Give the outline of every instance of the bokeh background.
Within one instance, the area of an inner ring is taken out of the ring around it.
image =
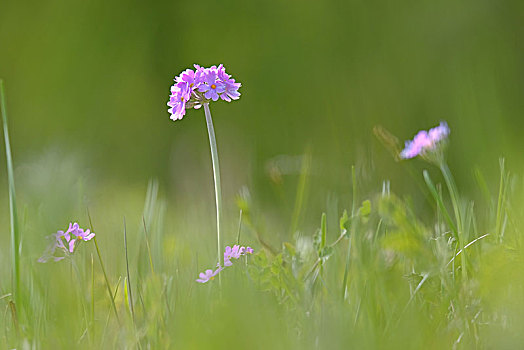
[[[125,215],[138,228],[148,180],[157,178],[173,225],[167,232],[175,237],[214,237],[214,206],[210,155],[203,111],[190,110],[182,121],[170,122],[166,104],[173,77],[196,62],[205,66],[222,63],[243,86],[241,99],[233,103],[213,103],[212,108],[221,160],[226,212],[226,237],[234,237],[238,210],[234,201],[240,191],[249,192],[257,211],[263,216],[269,239],[275,242],[288,238],[304,156],[310,157],[307,198],[297,227],[306,231],[318,224],[321,209],[339,212],[350,204],[351,164],[356,166],[361,196],[381,189],[383,180],[391,180],[391,191],[409,195],[419,191],[420,169],[429,166],[417,160],[399,164],[373,135],[373,126],[382,125],[402,141],[446,119],[452,131],[448,156],[460,188],[472,199],[479,195],[475,173],[482,173],[489,190],[496,194],[499,156],[506,157],[509,170],[522,174],[524,115],[524,2],[518,0],[412,1],[319,1],[313,0],[219,1],[16,1],[0,1],[0,75],[7,86],[7,104],[21,210],[29,232],[43,237],[74,219],[85,220],[85,208],[90,205],[97,222],[117,229]],[[2,243],[8,244],[6,171],[0,173]],[[214,238],[208,239],[208,250],[213,253]],[[0,164],[5,164],[5,153],[0,153]]]
[[[241,269],[223,279],[235,287],[232,299],[243,313],[232,312],[226,303],[209,317],[208,302],[216,285],[197,286],[194,280],[199,272],[214,265],[216,251],[214,198],[209,144],[203,110],[189,110],[182,121],[170,121],[166,105],[173,77],[196,63],[207,66],[223,63],[236,80],[243,83],[241,100],[211,104],[218,142],[224,192],[224,245],[235,241],[238,227],[239,199],[246,211],[241,242],[262,251],[254,231],[276,249],[300,235],[310,240],[320,224],[321,212],[327,212],[329,243],[339,235],[338,217],[351,205],[352,189],[351,166],[356,168],[358,203],[382,191],[384,180],[393,192],[406,201],[421,221],[434,223],[432,203],[423,184],[421,170],[427,168],[435,182],[443,182],[436,168],[418,159],[399,163],[374,135],[373,129],[379,124],[402,142],[446,119],[451,129],[448,162],[464,199],[473,199],[481,233],[490,231],[498,191],[499,157],[506,157],[506,168],[513,174],[524,174],[524,0],[363,1],[305,0],[142,1],[106,0],[0,0],[0,77],[5,81],[20,222],[22,284],[33,323],[27,332],[46,348],[72,348],[82,335],[81,314],[68,264],[37,264],[47,244],[45,237],[75,221],[95,231],[112,285],[124,279],[123,221],[126,217],[131,271],[134,291],[152,288],[152,297],[157,281],[149,276],[142,217],[150,227],[154,266],[174,287],[165,293],[181,307],[167,327],[195,348],[218,348],[216,332],[223,348],[231,349],[231,338],[258,349],[270,342],[274,348],[288,348],[293,339],[283,337],[286,320],[282,305],[238,285]],[[516,301],[519,288],[506,288],[509,280],[522,287],[521,260],[506,260],[506,251],[501,249],[484,279],[495,311],[500,303],[522,326],[522,304]],[[7,307],[11,273],[7,180],[3,139],[0,154],[0,306]],[[405,349],[404,340],[433,339],[435,348],[450,346],[455,339],[443,337],[424,313],[406,317],[390,346]],[[96,327],[102,330],[109,305],[101,272],[95,259]],[[334,312],[324,331],[338,345],[350,337],[341,314]],[[523,344],[515,332],[492,327],[489,334],[494,344]],[[149,316],[141,320],[154,331],[163,311],[162,301],[146,300]],[[88,281],[94,246],[86,243],[75,257]],[[378,337],[372,325],[367,332],[355,332],[361,344],[373,344]],[[405,282],[399,274],[398,285],[384,293],[405,291]],[[18,347],[6,332],[0,340],[8,348]],[[123,316],[127,309],[122,291],[116,300]],[[341,273],[343,254],[329,266]],[[405,305],[403,293],[386,305]],[[12,327],[6,315],[0,322],[0,329]],[[304,331],[314,344],[315,331],[308,332],[307,320]],[[94,223],[90,225],[85,209],[89,208]],[[523,197],[511,187],[509,192],[517,198]],[[119,332],[116,323],[107,332]]]

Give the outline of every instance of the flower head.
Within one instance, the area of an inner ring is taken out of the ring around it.
[[[234,245],[233,247],[229,246],[226,247],[224,253],[224,265],[223,267],[217,264],[217,269],[213,270],[209,269],[204,272],[199,274],[199,279],[195,280],[200,283],[204,283],[214,278],[219,272],[223,270],[227,267],[234,265],[231,259],[237,259],[244,255],[253,253],[253,249],[250,247],[246,247],[238,245]]]
[[[50,236],[52,243],[46,250],[43,256],[37,260],[40,262],[46,262],[51,259],[58,261],[63,259],[74,252],[75,248],[80,241],[89,241],[96,235],[88,229],[86,230],[79,227],[78,223],[69,223],[69,228],[65,232],[60,230]]]
[[[186,112],[186,104],[189,98],[190,89],[189,88],[189,84],[183,81],[176,84],[171,87],[171,92],[170,101],[166,104],[171,107],[168,111],[171,115],[170,119],[175,120],[182,119]]]
[[[214,271],[210,269],[209,269],[204,272],[199,274],[199,279],[195,280],[200,283],[205,283],[209,281],[210,280],[214,279],[214,277],[224,268],[220,267],[219,267]]]
[[[195,64],[194,66],[195,70],[189,69],[185,70],[178,76],[174,78],[175,83],[171,88],[170,101],[166,104],[170,107],[168,111],[171,115],[171,120],[177,120],[182,119],[188,108],[193,108],[197,109],[201,107],[203,103],[207,103],[221,99],[228,102],[232,100],[237,100],[240,96],[238,90],[242,85],[234,81],[230,75],[226,73],[223,65],[215,66],[208,68],[204,68]]]
[[[206,99],[210,99],[214,101],[217,101],[219,97],[219,94],[221,94],[225,91],[225,87],[224,82],[218,79],[216,67],[211,67],[213,68],[208,69],[205,73],[204,83],[199,85],[198,91],[203,92]]]
[[[224,259],[228,259],[233,258],[237,259],[242,255],[241,251],[246,248],[243,247],[238,246],[240,245],[234,245],[233,247],[227,246],[224,253]]]
[[[217,69],[217,74],[219,79],[223,82],[225,91],[220,96],[220,98],[228,102],[232,100],[237,100],[240,96],[238,89],[241,87],[241,83],[236,83],[234,79],[232,79],[230,75],[225,72],[225,68],[221,64]]]
[[[425,156],[432,152],[437,151],[445,142],[450,132],[450,130],[446,122],[441,122],[440,125],[427,131],[421,131],[410,141],[406,141],[404,150],[400,153],[400,157],[404,159],[409,159],[418,156]]]

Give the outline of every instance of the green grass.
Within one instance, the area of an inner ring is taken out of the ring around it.
[[[161,185],[153,180],[144,188],[121,187],[114,183],[81,181],[60,191],[42,188],[46,195],[38,197],[28,184],[28,175],[21,175],[21,190],[25,212],[23,249],[19,250],[20,234],[14,190],[14,172],[8,136],[3,85],[0,84],[7,160],[12,259],[0,269],[3,282],[13,275],[13,284],[0,284],[0,303],[5,310],[0,320],[0,346],[7,348],[31,347],[49,349],[149,348],[212,349],[250,348],[301,349],[374,348],[378,349],[517,348],[524,340],[520,330],[524,325],[524,284],[522,232],[524,226],[523,177],[508,174],[506,163],[501,159],[498,192],[494,197],[489,192],[490,184],[480,180],[483,203],[475,203],[456,186],[448,167],[443,168],[443,183],[433,181],[429,174],[439,168],[427,163],[428,169],[414,175],[416,181],[426,181],[416,198],[399,193],[385,181],[383,187],[364,192],[358,167],[352,167],[348,210],[337,208],[318,213],[318,227],[304,225],[305,210],[314,190],[308,182],[315,164],[308,151],[303,158],[293,205],[282,222],[257,208],[252,198],[259,193],[238,197],[238,208],[227,207],[224,242],[253,246],[256,254],[243,258],[221,273],[221,286],[216,279],[205,284],[195,283],[198,273],[216,264],[216,243],[212,200],[198,194],[176,204],[168,199]],[[80,245],[70,260],[37,264],[36,260],[46,247],[45,235],[67,226],[69,220],[96,231],[96,239]],[[29,178],[43,177],[47,169],[55,169],[62,160],[47,161],[38,173],[30,172]],[[45,198],[58,198],[68,209],[67,213],[45,205]],[[60,172],[53,180],[60,184],[70,184],[76,173]],[[66,196],[77,191],[83,200]],[[324,198],[346,195],[325,193]],[[121,218],[128,217],[123,227],[123,240]],[[284,227],[283,232],[277,232],[274,227]],[[484,178],[477,170],[476,179]]]
[[[8,181],[9,205],[9,214],[11,238],[11,268],[12,266],[11,278],[12,282],[11,287],[11,292],[15,301],[15,305],[21,306],[20,285],[20,230],[16,200],[15,185],[11,148],[8,130],[8,125],[6,101],[5,96],[4,83],[2,79],[0,79],[0,101],[4,135]]]

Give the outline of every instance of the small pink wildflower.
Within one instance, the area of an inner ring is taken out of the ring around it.
[[[404,159],[408,159],[413,158],[417,156],[423,156],[430,152],[436,151],[439,147],[439,146],[445,142],[450,133],[450,130],[446,122],[441,122],[440,125],[427,131],[423,130],[416,135],[412,141],[406,141],[404,150],[400,153],[400,157]]]
[[[211,101],[218,101],[219,98],[225,101],[230,102],[239,98],[241,93],[237,91],[241,87],[241,83],[237,83],[230,75],[226,73],[223,65],[215,66],[208,68],[204,68],[195,64],[194,66],[195,70],[189,69],[184,71],[178,76],[174,78],[175,84],[171,86],[171,93],[167,105],[170,107],[168,111],[172,120],[181,120],[189,107],[197,109],[201,107],[203,103],[207,103]]]
[[[44,263],[51,259],[58,261],[73,253],[79,241],[89,241],[96,235],[88,229],[86,230],[79,227],[78,223],[69,223],[69,228],[65,232],[60,230],[56,233],[50,236],[53,241],[44,254],[38,261]]]
[[[226,247],[224,253],[224,265],[222,268],[218,263],[216,271],[209,269],[204,272],[199,274],[200,278],[195,281],[202,283],[208,282],[208,281],[213,279],[219,272],[223,270],[227,267],[234,265],[231,259],[237,259],[244,255],[253,253],[253,249],[250,247],[246,247],[238,245],[234,245],[233,247],[229,246]]]
[[[213,280],[214,278],[223,268],[219,266],[215,271],[209,269],[204,272],[199,274],[199,276],[200,278],[196,280],[196,282],[203,283],[205,283],[209,281],[209,280]]]

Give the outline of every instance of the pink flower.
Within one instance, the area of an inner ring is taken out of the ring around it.
[[[231,259],[237,259],[244,255],[253,253],[253,249],[250,247],[246,247],[238,245],[234,245],[233,247],[229,246],[226,247],[224,253],[224,266],[222,267],[217,263],[217,269],[213,271],[213,270],[209,269],[204,272],[199,274],[200,279],[195,280],[200,283],[204,283],[208,281],[213,279],[219,272],[223,270],[227,267],[234,265]]]
[[[441,122],[440,125],[427,131],[421,131],[416,135],[412,141],[406,141],[404,150],[400,153],[400,157],[404,159],[408,159],[413,158],[420,155],[421,156],[425,155],[428,152],[436,151],[441,144],[444,143],[450,133],[450,130],[446,122]]]
[[[74,253],[75,247],[79,241],[89,241],[96,235],[88,229],[84,231],[76,222],[69,224],[69,228],[65,232],[60,230],[51,236],[53,242],[46,250],[46,251],[42,257],[37,260],[40,262],[46,262],[50,259],[57,261],[64,259],[64,257]],[[66,256],[60,256],[60,254],[64,254]]]
[[[200,279],[195,280],[200,283],[205,283],[209,281],[209,280],[213,280],[214,278],[223,268],[219,267],[214,271],[210,269],[209,269],[204,272],[199,274]]]
[[[208,68],[204,68],[195,64],[194,66],[195,70],[187,69],[178,76],[174,78],[175,84],[171,86],[171,93],[167,105],[170,107],[168,111],[172,120],[181,120],[185,114],[187,109],[193,108],[197,109],[201,107],[203,103],[207,103],[211,101],[217,101],[219,98],[225,101],[230,102],[239,98],[240,94],[238,91],[242,84],[235,82],[230,75],[226,73],[223,65],[215,66]]]

